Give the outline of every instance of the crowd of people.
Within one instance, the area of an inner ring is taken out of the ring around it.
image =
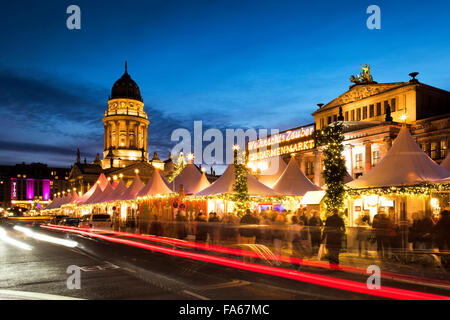
[[[155,214],[145,229],[140,232],[163,236],[173,236],[179,239],[185,239],[190,235],[198,242],[207,243],[213,245],[238,245],[242,246],[263,245],[270,249],[274,255],[289,255],[299,258],[319,257],[323,256],[319,250],[322,244],[327,254],[326,258],[333,264],[339,264],[339,254],[346,245],[346,225],[337,210],[331,211],[323,221],[318,211],[309,212],[304,208],[294,212],[287,210],[280,211],[268,210],[257,211],[247,210],[244,214],[230,213],[221,216],[214,212],[207,213],[199,212],[195,218],[188,219],[186,212],[181,210],[176,214],[175,221],[167,227],[167,222],[159,221]],[[392,259],[405,245],[402,232],[394,217],[393,212],[380,212],[371,218],[369,211],[364,211],[356,221],[356,249],[359,255],[368,258],[370,246],[376,246],[379,259]],[[407,231],[407,242],[412,243],[413,250],[429,250],[436,248],[445,253],[449,248],[450,222],[449,211],[443,210],[439,220],[435,222],[429,217],[423,214],[415,214]],[[169,227],[171,234],[166,234]]]

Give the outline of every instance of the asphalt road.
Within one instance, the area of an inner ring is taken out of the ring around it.
[[[240,300],[291,299],[326,299],[341,300],[364,299],[382,299],[375,296],[351,292],[274,276],[168,255],[130,246],[57,231],[52,231],[35,228],[37,232],[60,238],[67,238],[78,242],[77,247],[71,248],[32,239],[10,228],[4,228],[12,238],[22,241],[33,247],[30,252],[0,241],[0,290],[9,290],[31,292],[86,299],[173,299],[220,300],[236,299]],[[387,280],[383,285],[412,290],[450,296],[449,290]],[[302,271],[350,280],[365,282],[365,276],[348,274],[338,271],[304,268]],[[66,283],[69,275],[66,271],[70,265],[81,267],[81,289],[68,289]],[[44,298],[37,295],[30,298]]]

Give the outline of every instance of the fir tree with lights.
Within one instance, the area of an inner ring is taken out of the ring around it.
[[[249,207],[249,201],[247,179],[247,170],[245,164],[245,152],[239,152],[238,146],[233,147],[234,151],[234,165],[235,181],[233,185],[233,189],[234,193],[232,197],[232,201],[234,202],[236,209],[240,212],[244,213]]]
[[[168,182],[172,182],[179,173],[183,170],[186,165],[186,160],[182,152],[176,158],[174,162],[174,169],[173,171],[168,178]]]
[[[344,183],[344,178],[346,175],[346,169],[344,157],[342,155],[344,137],[342,133],[343,129],[342,122],[339,121],[316,132],[316,142],[318,146],[324,147],[323,152],[325,157],[324,162],[324,167],[323,176],[327,186],[325,204],[329,210],[334,209],[338,209],[342,212],[344,205],[344,196],[345,192]]]

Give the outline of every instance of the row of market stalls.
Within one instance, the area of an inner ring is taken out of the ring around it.
[[[128,187],[122,179],[111,184],[103,173],[96,182],[84,195],[70,194],[55,199],[46,209],[53,213],[80,216],[90,213],[106,213],[118,216],[122,219],[147,219],[156,215],[162,219],[174,219],[177,210],[185,210],[189,219],[193,219],[199,211],[208,212],[213,211],[221,215],[235,210],[232,198],[235,179],[235,166],[230,164],[219,179],[211,184],[203,173],[194,164],[189,163],[172,182],[168,182],[159,170],[155,168],[154,172],[145,185],[137,174]],[[448,191],[450,187],[450,156],[440,166],[428,157],[416,143],[405,126],[401,129],[390,150],[374,168],[358,179],[354,180],[348,175],[345,179],[348,197],[347,205],[349,225],[353,225],[360,214],[369,214],[373,216],[380,211],[392,212],[397,220],[406,220],[406,212],[422,211],[427,212],[435,212],[448,205]],[[301,206],[324,211],[323,202],[326,185],[320,188],[311,182],[303,173],[293,157],[287,164],[279,157],[277,170],[271,175],[261,175],[258,179],[247,170],[247,183],[252,209],[261,210],[267,208],[295,210]]]

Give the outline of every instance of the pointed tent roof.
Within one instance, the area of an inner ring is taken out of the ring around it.
[[[97,182],[100,186],[101,190],[103,191],[109,183],[109,182],[106,177],[103,173],[101,173],[97,181]]]
[[[141,197],[149,195],[174,193],[173,192],[170,188],[167,187],[167,186],[163,179],[164,179],[159,169],[155,168],[155,169],[145,187],[140,190],[137,195],[137,196]]]
[[[113,180],[112,187],[114,189],[116,189],[117,185],[118,187],[119,181],[115,180],[114,182]]]
[[[126,192],[123,194],[119,200],[129,200],[134,199],[140,190],[145,186],[142,182],[137,173],[132,183],[128,188]]]
[[[127,187],[123,179],[122,180],[121,178],[116,187],[103,201],[114,201],[120,199],[127,190]]]
[[[61,197],[58,197],[53,200],[53,201],[45,208],[49,210],[51,209],[55,209],[59,207],[63,201],[63,199],[65,196]]]
[[[450,172],[450,152],[448,152],[446,158],[441,162],[440,166],[444,168],[448,171]]]
[[[412,185],[444,179],[450,176],[448,171],[434,162],[419,146],[414,140],[406,126],[403,126],[400,131],[391,148],[378,164],[367,173],[359,178],[346,184],[351,188],[365,188],[389,186],[408,185]]]
[[[303,174],[294,158],[292,157],[289,162],[284,172],[273,186],[273,190],[281,194],[286,195],[303,195],[309,191],[317,191],[322,190],[314,184]]]
[[[193,193],[196,193],[210,186],[211,184],[208,180],[206,176],[205,172],[203,172],[200,180],[195,187]]]
[[[233,193],[233,185],[235,181],[234,165],[230,164],[220,178],[217,180],[210,186],[193,195],[196,196],[203,196],[220,194],[227,193]],[[247,176],[248,194],[251,195],[280,195],[270,188],[260,182],[247,171]]]
[[[268,170],[271,170],[271,166],[274,165],[278,164],[277,169],[274,173],[269,175],[265,175],[261,174],[258,180],[267,186],[272,187],[283,173],[285,170],[287,166],[286,162],[280,157],[278,157],[274,159],[278,160],[277,162],[272,160],[270,163]]]
[[[93,193],[87,198],[85,199],[80,200],[84,202],[78,202],[81,204],[90,204],[94,203],[94,200],[99,197],[102,193],[102,191],[100,186],[101,185],[96,183],[95,185],[95,189]]]
[[[174,192],[178,192],[181,185],[183,185],[186,194],[191,194],[195,192],[195,188],[199,182],[201,178],[202,174],[200,170],[192,163],[188,163],[183,169],[175,178],[171,184],[171,187]]]
[[[100,194],[96,197],[92,199],[89,199],[89,203],[100,203],[105,201],[105,200],[114,190],[111,184],[109,182],[103,191],[101,194]]]

